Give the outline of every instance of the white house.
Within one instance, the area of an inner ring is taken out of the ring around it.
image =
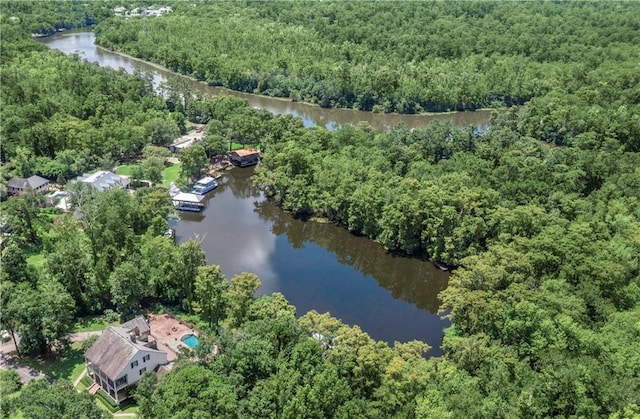
[[[98,171],[91,174],[86,173],[76,179],[76,181],[91,184],[100,191],[111,189],[116,187],[121,188],[127,188],[130,184],[130,180],[127,178],[108,171]]]
[[[93,386],[99,386],[118,404],[128,397],[127,389],[136,384],[144,373],[148,371],[156,371],[159,367],[168,363],[167,353],[157,349],[157,344],[154,338],[150,336],[150,329],[145,319],[141,316],[119,326],[107,328],[85,354],[85,362],[89,376],[96,382]]]

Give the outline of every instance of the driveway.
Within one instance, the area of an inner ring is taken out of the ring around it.
[[[17,371],[23,384],[26,384],[33,379],[48,378],[39,371],[23,364],[18,361],[9,354],[2,352],[0,355],[0,368],[6,370],[13,369]]]
[[[6,369],[4,370],[15,369],[20,376],[22,382],[25,384],[34,379],[43,378],[49,378],[39,371],[23,364],[13,357],[16,349],[12,339],[11,341],[0,345],[0,369]],[[83,341],[94,335],[100,335],[102,331],[96,331],[92,332],[85,332],[73,333],[69,335],[70,340],[73,342]]]

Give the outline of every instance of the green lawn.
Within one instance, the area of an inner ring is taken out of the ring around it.
[[[115,321],[109,322],[102,316],[86,316],[77,320],[73,328],[74,333],[80,332],[101,331],[105,329],[109,326],[114,326],[119,324],[117,318]]]
[[[71,348],[62,358],[46,359],[22,358],[21,361],[25,364],[34,368],[55,379],[64,379],[72,382],[76,378],[80,375],[84,367],[84,354],[81,347],[81,342],[73,343]]]
[[[26,260],[28,264],[37,267],[43,266],[46,260],[42,252],[42,245],[29,245],[23,248],[25,255],[27,258]]]
[[[170,187],[171,182],[175,182],[180,179],[181,163],[173,164],[165,168],[162,173],[163,177],[163,186]]]
[[[132,170],[132,168],[140,165],[139,162],[134,162],[136,163],[118,166],[116,170],[116,174],[124,176],[131,176]]]

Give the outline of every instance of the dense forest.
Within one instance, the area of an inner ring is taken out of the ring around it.
[[[573,94],[577,106],[587,101],[628,103],[627,98],[638,98],[639,72],[637,66],[640,6],[637,2],[493,2],[199,2],[175,2],[175,12],[158,18],[114,18],[103,21],[96,28],[96,38],[99,45],[128,53],[214,85],[223,85],[236,90],[313,102],[325,107],[351,107],[363,110],[408,113],[474,109],[523,103],[535,97],[557,98],[558,94]]]
[[[541,90],[503,91],[480,102],[527,103],[495,113],[486,134],[439,122],[412,131],[401,125],[381,134],[364,124],[337,129],[306,128],[293,116],[274,116],[231,97],[193,98],[176,83],[165,98],[155,93],[147,76],[111,71],[47,49],[27,37],[32,31],[15,1],[2,16],[1,97],[2,176],[39,174],[62,183],[76,174],[148,152],[150,145],[163,145],[190,120],[208,124],[204,150],[217,155],[229,141],[262,144],[264,157],[255,180],[273,200],[300,217],[321,216],[383,244],[388,250],[436,259],[454,268],[448,288],[442,292],[442,313],[453,321],[442,342],[443,357],[424,358],[425,343],[377,343],[356,326],[347,326],[326,314],[300,313],[280,294],[254,297],[261,281],[252,273],[225,279],[216,265],[208,265],[197,241],[177,245],[163,235],[172,204],[164,188],[142,188],[134,194],[70,186],[74,213],[49,215],[39,194],[29,194],[7,200],[1,210],[15,230],[2,252],[0,325],[23,338],[19,348],[25,355],[64,351],[73,317],[113,310],[124,319],[156,303],[193,316],[203,332],[203,343],[159,379],[150,373],[135,392],[142,418],[191,417],[388,417],[411,418],[474,417],[632,417],[640,415],[640,130],[637,62],[639,14],[635,3],[367,3],[371,11],[359,11],[363,3],[279,3],[196,3],[197,15],[187,3],[175,3],[175,14],[146,20],[110,18],[98,24],[103,43],[120,33],[123,48],[148,45],[188,57],[211,52],[199,31],[220,42],[233,33],[210,35],[226,25],[236,25],[237,50],[255,51],[260,73],[270,68],[265,44],[289,45],[267,37],[283,27],[316,37],[297,36],[299,50],[318,48],[310,65],[322,69],[345,41],[353,42],[351,61],[343,61],[351,76],[366,64],[379,71],[377,58],[416,55],[415,66],[436,64],[455,81],[462,73],[446,65],[463,65],[500,54],[533,74],[498,71],[495,83],[505,82],[510,74],[522,84],[542,75]],[[87,418],[104,416],[64,383],[35,382],[23,388],[17,397],[0,399],[3,415],[74,417],[84,405]],[[415,38],[410,14],[441,18],[439,25],[451,25],[446,37],[426,38],[408,54],[391,28]],[[282,59],[291,73],[278,73],[285,83],[304,83],[293,45]],[[40,268],[26,263],[26,248],[42,245],[45,262]],[[356,10],[377,19],[373,26],[344,23]],[[373,101],[400,103],[396,87]],[[345,106],[353,106],[361,93],[341,91]],[[233,17],[201,26],[217,10]],[[2,386],[19,387],[12,378],[1,375]],[[460,107],[452,98],[436,106]],[[501,22],[515,31],[494,32]],[[390,78],[403,84],[410,79],[401,74]],[[335,26],[324,31],[308,22]],[[197,73],[215,84],[224,80]],[[208,71],[219,71],[202,56]],[[381,33],[375,49],[372,30]],[[196,23],[176,27],[178,19]],[[477,78],[490,74],[478,67]],[[127,37],[135,31],[137,44]]]

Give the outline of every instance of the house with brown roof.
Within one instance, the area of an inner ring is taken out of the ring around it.
[[[128,397],[128,389],[137,383],[143,374],[147,371],[156,371],[159,367],[168,363],[167,353],[158,349],[156,340],[150,335],[150,328],[144,317],[139,316],[117,327],[110,327],[105,330],[91,347],[85,352],[85,362],[89,376],[95,381],[94,386],[98,386],[118,404]]]
[[[246,149],[235,150],[229,154],[229,160],[234,164],[240,167],[244,167],[254,165],[258,163],[260,159],[260,151],[254,148],[244,148]]]
[[[27,178],[15,177],[10,179],[7,183],[7,191],[9,195],[19,195],[25,192],[29,189],[32,189],[40,193],[46,191],[50,185],[50,181],[46,179],[36,175]]]

